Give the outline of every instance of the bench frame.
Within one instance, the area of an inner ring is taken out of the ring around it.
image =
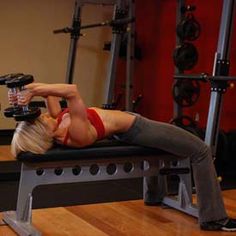
[[[16,211],[9,211],[3,212],[3,221],[7,223],[11,228],[21,236],[38,236],[42,234],[32,225],[32,203],[33,199],[32,194],[34,188],[40,185],[45,185],[65,183],[91,182],[105,180],[126,179],[142,177],[146,178],[150,176],[159,176],[160,182],[159,186],[157,186],[160,196],[161,202],[171,207],[184,212],[193,216],[198,217],[198,211],[192,200],[192,191],[191,172],[188,173],[178,174],[179,180],[179,185],[178,194],[175,196],[168,196],[167,180],[166,176],[160,175],[160,170],[170,169],[174,167],[175,170],[179,168],[190,169],[190,163],[189,159],[178,160],[180,159],[168,153],[156,154],[148,153],[145,156],[143,153],[134,155],[118,156],[114,151],[114,155],[109,154],[109,159],[104,152],[104,158],[100,157],[89,158],[74,160],[37,161],[22,161],[21,173]]]

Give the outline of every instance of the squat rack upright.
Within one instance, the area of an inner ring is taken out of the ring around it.
[[[206,74],[194,75],[184,75],[182,74],[178,75],[174,75],[175,79],[187,79],[207,81],[211,82],[211,91],[210,100],[206,130],[205,141],[211,148],[213,157],[215,158],[217,146],[219,130],[220,120],[222,110],[223,102],[223,95],[227,90],[229,81],[236,81],[236,76],[229,76],[230,62],[230,50],[232,34],[234,16],[236,5],[235,0],[224,0],[223,5],[221,19],[217,48],[215,55],[214,64],[213,68],[212,77]]]
[[[219,34],[218,41],[217,50],[215,54],[215,57],[213,69],[213,78],[211,82],[211,90],[210,103],[208,115],[206,134],[205,138],[205,142],[212,148],[213,155],[215,157],[218,138],[220,119],[222,109],[223,95],[226,91],[228,86],[228,82],[229,78],[225,77],[225,80],[221,80],[220,77],[229,75],[230,63],[229,57],[230,55],[231,38],[232,34],[234,13],[236,5],[235,4],[235,0],[224,0],[223,5]],[[219,80],[216,80],[218,76]],[[233,80],[233,78],[230,79]]]
[[[114,9],[112,21],[110,22],[112,27],[112,37],[110,53],[111,54],[109,63],[108,68],[104,94],[104,108],[111,108],[114,103],[114,91],[116,76],[117,64],[117,60],[119,56],[120,49],[122,37],[124,33],[121,26],[123,24],[127,24],[129,25],[127,33],[128,37],[127,44],[127,59],[126,68],[125,103],[125,110],[132,110],[132,94],[131,90],[133,81],[134,53],[135,27],[134,23],[135,15],[135,0],[76,0],[75,2],[73,18],[71,28],[66,28],[54,31],[54,33],[71,33],[71,38],[68,56],[66,76],[65,82],[69,84],[73,83],[74,70],[78,41],[81,35],[80,31],[83,29],[102,26],[109,25],[109,22],[103,22],[99,24],[94,24],[87,27],[81,25],[81,15],[82,7],[86,4],[109,5],[114,5]],[[127,15],[126,12],[127,8],[128,10]]]

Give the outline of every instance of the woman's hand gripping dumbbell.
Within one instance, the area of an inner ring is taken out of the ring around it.
[[[29,107],[27,101],[30,101],[31,97],[30,98],[31,95],[29,91],[24,89],[27,84],[31,84],[34,80],[32,75],[21,75],[11,80],[6,80],[6,85],[9,89],[8,96],[10,104],[16,104],[12,106],[18,108],[18,109],[14,111],[11,117],[14,117],[16,121],[28,121],[36,119],[41,113],[40,109],[36,107]]]
[[[17,90],[14,88],[10,88],[8,92],[8,97],[10,105],[12,105],[12,107],[10,107],[4,110],[4,115],[7,117],[13,117],[13,114],[21,109],[18,105],[17,102]],[[9,74],[1,76],[0,77],[0,85],[6,85],[6,82],[12,80],[13,80],[18,77],[24,75],[21,73],[12,73],[14,74]]]

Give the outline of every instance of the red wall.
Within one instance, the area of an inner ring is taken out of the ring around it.
[[[143,94],[143,99],[138,109],[139,112],[148,117],[157,120],[168,122],[173,117],[173,102],[171,90],[173,82],[174,66],[172,56],[175,45],[176,35],[175,31],[176,25],[176,8],[177,0],[136,0],[136,17],[137,43],[142,47],[143,59],[135,62],[135,67],[134,98],[139,94]],[[213,66],[214,56],[217,46],[218,34],[222,5],[223,0],[210,0],[206,1],[198,0],[185,1],[189,4],[194,4],[197,8],[194,14],[201,26],[202,31],[199,39],[193,42],[197,47],[199,54],[199,59],[198,63],[190,73],[196,73],[207,72],[211,74]],[[234,89],[229,89],[224,97],[224,105],[221,122],[221,127],[226,130],[235,128],[236,109],[233,105],[236,100],[236,85]],[[210,92],[210,87],[206,84],[202,84],[201,89],[201,95],[197,104],[190,108],[184,109],[184,113],[194,116],[197,112],[200,117],[200,125],[205,127],[208,111]],[[231,60],[231,74],[236,76],[236,52],[235,33],[232,41]]]

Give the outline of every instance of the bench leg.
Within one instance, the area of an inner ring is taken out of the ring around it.
[[[181,174],[176,175],[179,177],[178,194],[175,196],[168,196],[164,197],[162,202],[167,205],[171,207],[186,213],[195,217],[198,217],[198,211],[197,207],[194,203],[193,205],[192,196],[192,179],[191,170],[189,173]],[[191,169],[190,166],[190,159],[186,159],[179,161],[178,167],[182,169],[182,167]]]
[[[170,207],[174,208],[178,210],[186,213],[195,217],[198,217],[198,211],[197,206],[193,204],[192,199],[192,181],[191,170],[189,173],[177,174],[173,172],[173,175],[177,175],[179,177],[178,190],[177,195],[170,195],[168,190],[167,177],[168,176],[159,174],[156,176],[148,177],[144,177],[143,186],[143,196],[145,204],[150,205],[156,205],[162,203]],[[181,170],[190,169],[190,159],[185,159],[178,162],[178,166],[167,166],[172,167],[174,171],[179,168]],[[165,168],[165,166],[162,167]]]
[[[32,226],[32,196],[30,193],[29,195],[24,206],[24,211],[19,213],[20,212],[14,211],[8,211],[3,213],[3,220],[16,232],[21,236],[39,236],[42,234]],[[21,215],[21,219],[20,217]]]
[[[163,201],[161,202],[169,206],[178,210],[186,213],[195,217],[198,217],[198,210],[196,206],[192,203],[192,198],[189,198],[188,191],[184,182],[180,181],[178,195],[173,197],[169,196],[164,197]]]
[[[25,167],[24,168],[24,164],[22,164],[21,178],[20,180],[18,196],[17,203],[17,207],[16,211],[11,211],[3,212],[3,220],[16,232],[21,236],[40,236],[41,234],[40,232],[35,229],[32,225],[32,192],[35,187],[37,184],[34,180],[35,171],[31,171],[31,170],[24,171]]]

